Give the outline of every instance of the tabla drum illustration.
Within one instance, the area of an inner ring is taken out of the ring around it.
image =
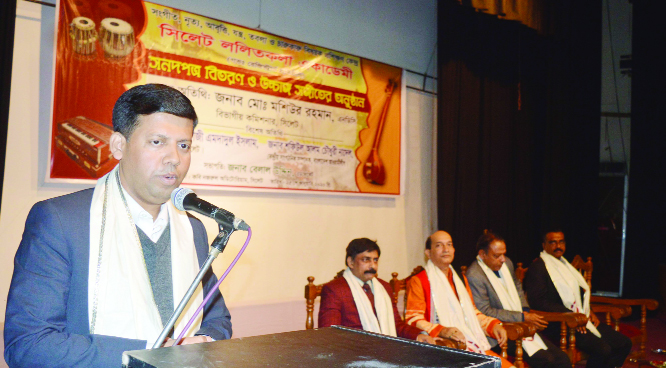
[[[95,23],[89,18],[80,16],[75,18],[70,25],[70,36],[72,40],[72,47],[75,53],[85,55],[90,55],[94,53],[96,49],[97,33],[95,29]]]
[[[135,46],[134,31],[132,26],[127,22],[117,18],[106,18],[101,21],[100,32],[100,41],[106,57],[111,58],[121,58],[126,56],[131,53]]]

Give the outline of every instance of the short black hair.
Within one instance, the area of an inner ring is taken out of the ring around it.
[[[542,235],[542,242],[545,243],[546,241],[546,237],[548,233],[562,233],[564,234],[561,227],[555,226],[551,226],[553,227],[548,227],[543,230]]]
[[[347,266],[347,258],[351,257],[353,262],[357,254],[363,253],[367,251],[377,251],[379,257],[381,254],[380,248],[376,242],[367,238],[359,238],[351,241],[346,249],[345,264]]]
[[[115,132],[119,132],[128,140],[138,125],[138,120],[140,116],[148,115],[161,112],[189,119],[193,121],[193,127],[196,127],[198,121],[196,113],[189,99],[178,90],[168,86],[160,84],[147,84],[134,87],[126,91],[119,97],[114,106],[112,118],[113,128]]]
[[[497,234],[492,232],[491,230],[484,230],[484,232],[477,241],[476,247],[477,253],[481,250],[487,253],[490,245],[491,244],[497,241],[505,242],[503,238]]]
[[[425,242],[425,248],[426,250],[430,250],[431,248],[432,241],[431,240],[431,236],[428,236]]]

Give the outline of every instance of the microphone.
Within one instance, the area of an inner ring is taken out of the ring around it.
[[[193,211],[213,219],[220,224],[230,226],[236,230],[248,231],[249,225],[232,213],[216,206],[202,199],[198,198],[196,194],[189,188],[177,188],[172,191],[171,198],[172,202],[177,209],[183,211]]]

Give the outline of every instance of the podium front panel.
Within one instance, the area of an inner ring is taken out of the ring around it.
[[[421,367],[500,368],[501,364],[498,358],[468,352],[460,350],[420,343],[416,341],[390,337],[342,327],[335,327],[258,336],[205,343],[148,350],[127,351],[123,355],[123,368],[174,368],[190,367],[194,368],[231,367],[338,367],[359,368],[363,367],[382,368]]]

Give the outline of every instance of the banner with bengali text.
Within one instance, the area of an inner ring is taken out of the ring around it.
[[[402,108],[402,69],[363,58],[285,38],[151,2],[138,0],[63,0],[58,2],[55,54],[55,71],[48,181],[91,181],[102,176],[117,164],[108,147],[108,140],[112,132],[111,114],[114,103],[124,91],[138,84],[159,83],[177,88],[191,100],[200,120],[193,133],[191,165],[183,185],[216,188],[251,188],[259,190],[295,190],[400,195]]]

